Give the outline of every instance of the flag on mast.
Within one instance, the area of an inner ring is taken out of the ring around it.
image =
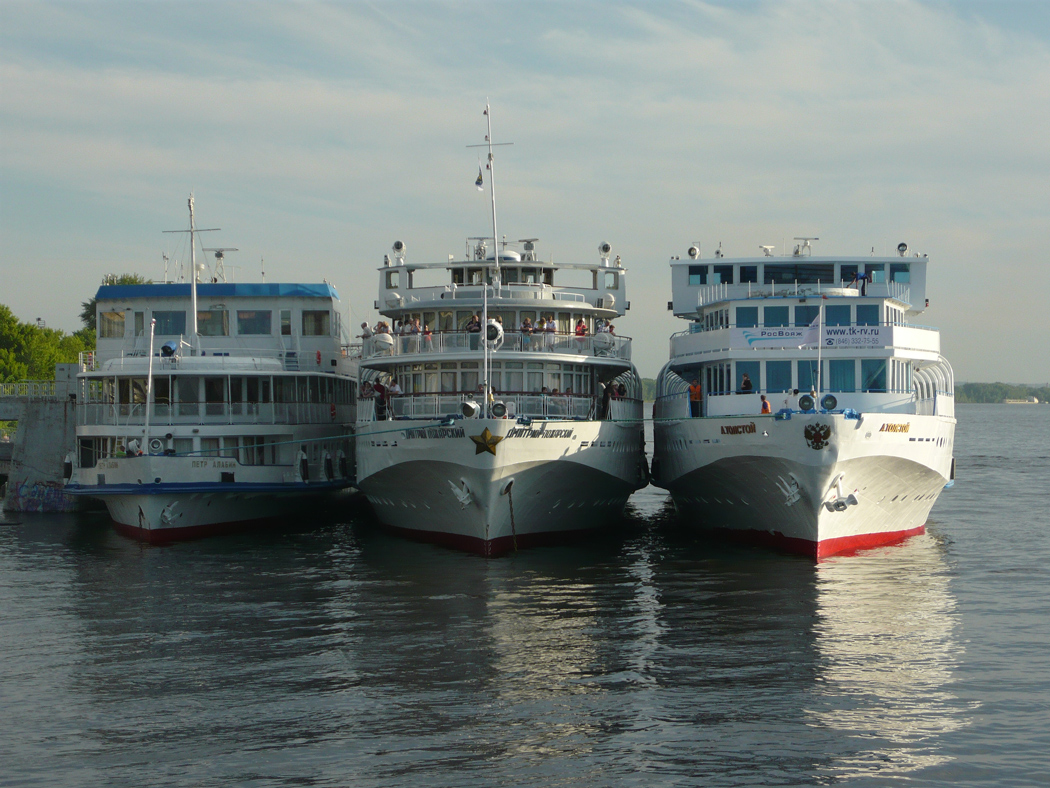
[[[813,320],[805,330],[801,339],[800,349],[809,346],[818,345],[820,341],[822,310],[818,305],[818,312]],[[826,300],[826,295],[821,297]]]
[[[475,184],[479,191],[483,191],[483,179],[482,170],[479,164],[479,170],[477,178]]]

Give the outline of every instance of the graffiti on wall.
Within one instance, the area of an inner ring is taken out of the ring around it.
[[[64,512],[73,511],[77,506],[77,500],[72,496],[65,493],[63,483],[51,481],[12,480],[8,481],[8,495],[4,507],[11,511],[34,512]]]

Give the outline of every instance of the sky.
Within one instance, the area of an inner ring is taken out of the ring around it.
[[[495,166],[499,231],[510,239],[537,237],[542,259],[594,262],[600,242],[609,242],[627,269],[629,310],[616,332],[634,338],[634,363],[651,378],[668,358],[668,336],[686,326],[670,314],[670,259],[697,243],[707,258],[720,243],[726,256],[752,256],[768,243],[781,255],[795,236],[817,236],[815,255],[891,254],[900,241],[929,256],[929,309],[912,322],[942,329],[942,350],[961,381],[1050,382],[1050,3],[1007,0],[996,2],[452,2],[295,3],[285,2],[0,2],[0,297],[19,317],[69,331],[79,328],[80,307],[108,272],[134,272],[162,281],[165,255],[184,260],[184,237],[161,232],[187,227],[186,198],[194,192],[199,226],[223,228],[204,237],[208,246],[236,247],[225,259],[235,281],[289,281],[334,283],[355,324],[376,319],[377,269],[397,238],[406,242],[408,262],[437,262],[463,253],[466,238],[492,233],[489,199],[475,188],[485,103],[491,102],[494,140],[514,143],[498,150]]]

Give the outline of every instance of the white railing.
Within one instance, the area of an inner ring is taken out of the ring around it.
[[[735,284],[724,283],[700,286],[697,290],[697,307],[725,301],[759,298],[809,296],[824,295],[840,297],[859,297],[862,293],[861,288],[856,286],[850,287],[846,282],[828,283],[821,282],[802,284],[794,282],[776,284],[741,283]],[[897,282],[878,282],[867,284],[863,291],[865,297],[892,298],[910,305],[910,285]]]
[[[472,398],[459,394],[419,394],[394,397],[386,404],[373,399],[359,400],[357,413],[358,423],[390,417],[399,418],[438,418],[462,415],[462,404]],[[596,398],[588,396],[552,395],[536,394],[498,395],[497,400],[507,406],[507,417],[513,417],[585,419],[594,417]]]
[[[329,403],[203,403],[189,402],[171,404],[154,403],[150,417],[151,426],[250,424],[325,424],[349,422],[353,415],[353,405],[335,405],[335,411]],[[144,425],[146,404],[80,403],[78,407],[78,426],[111,426]]]
[[[631,338],[606,333],[584,336],[577,336],[573,334],[539,332],[529,335],[518,332],[506,332],[502,347],[493,353],[496,358],[502,353],[524,353],[543,352],[631,360]],[[389,356],[474,352],[481,351],[481,332],[435,332],[429,337],[422,334],[405,335],[379,334],[364,340],[362,354],[365,359]]]
[[[483,297],[483,286],[479,284],[466,284],[462,285],[415,288],[404,291],[389,289],[381,290],[380,301],[392,307],[414,304],[430,303],[443,300],[461,300],[480,301]],[[497,292],[491,285],[488,289],[490,299],[519,300],[567,301],[577,303],[589,303],[586,294],[566,289],[556,288],[543,283],[515,283],[502,285]],[[600,291],[591,290],[595,299],[600,298]]]
[[[24,380],[15,382],[0,384],[0,397],[15,397],[27,399],[51,399],[56,397],[56,382],[52,380]]]

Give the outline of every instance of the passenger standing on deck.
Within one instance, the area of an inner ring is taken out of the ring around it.
[[[772,412],[770,403],[767,400],[765,394],[760,395],[761,405],[761,414],[766,415],[771,414]]]
[[[746,372],[742,374],[742,378],[740,388],[740,393],[744,394],[748,394],[752,393],[752,383],[750,379],[748,374]]]
[[[702,393],[702,389],[698,378],[694,378],[689,387],[690,411],[691,417],[698,417],[701,415]]]

